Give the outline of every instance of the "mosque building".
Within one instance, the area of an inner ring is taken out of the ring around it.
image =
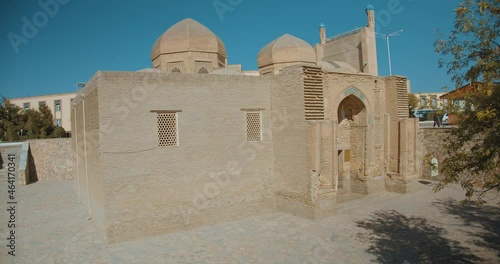
[[[418,120],[408,118],[407,80],[404,76],[378,76],[375,33],[375,12],[372,6],[366,8],[367,25],[327,39],[324,24],[319,27],[319,43],[313,46],[297,37],[286,33],[263,47],[257,56],[258,72],[243,72],[240,65],[228,65],[225,44],[212,31],[193,19],[185,19],[172,26],[154,42],[151,54],[152,68],[133,72],[98,71],[76,96],[71,107],[75,172],[74,179],[75,192],[89,216],[110,243],[186,229],[266,213],[280,211],[307,218],[316,219],[334,215],[338,198],[352,193],[369,194],[384,191],[404,193],[416,186],[418,175],[417,135]]]

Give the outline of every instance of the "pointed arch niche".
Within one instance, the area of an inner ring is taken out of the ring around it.
[[[337,139],[336,139],[338,155],[338,176],[337,186],[340,192],[349,193],[367,193],[365,171],[367,160],[367,147],[368,115],[368,109],[364,102],[365,96],[357,88],[351,87],[344,92],[344,97],[339,104],[337,110],[336,115],[338,123],[337,126]]]

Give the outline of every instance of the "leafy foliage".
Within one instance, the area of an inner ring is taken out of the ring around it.
[[[500,46],[498,41],[500,36],[500,0],[465,0],[455,9],[456,19],[454,29],[449,37],[444,40],[440,35],[435,44],[436,51],[443,55],[439,62],[439,66],[447,68],[452,80],[458,87],[467,82],[482,82],[479,87],[465,97],[466,104],[458,116],[458,128],[453,130],[446,146],[448,157],[444,160],[442,170],[444,178],[436,188],[436,192],[451,183],[459,183],[466,192],[467,200],[473,200],[480,204],[484,203],[484,196],[491,190],[500,191],[500,168],[499,164],[500,134],[500,91],[499,84],[494,82],[500,79]]]
[[[466,81],[482,81],[488,83],[498,79],[500,62],[499,32],[500,24],[500,0],[465,0],[455,10],[456,17],[454,29],[446,40],[441,33],[435,44],[436,51],[444,55],[439,61],[439,67],[446,67],[457,87],[460,87]]]
[[[53,115],[50,109],[47,105],[43,104],[45,105],[40,106],[39,110],[41,114],[41,117],[40,122],[42,126],[40,132],[40,138],[47,138],[51,135],[55,128]]]
[[[418,106],[419,101],[418,97],[414,94],[413,93],[409,93],[408,95],[409,105],[411,108],[412,109],[416,109]]]
[[[2,103],[0,106],[0,127],[4,132],[1,136],[2,141],[15,141],[19,140],[19,134],[16,132],[23,128],[23,117],[21,112],[21,108],[17,106],[10,103],[6,98],[2,98]]]
[[[56,127],[53,132],[53,133],[52,137],[57,138],[61,138],[66,137],[66,132],[64,128],[62,127]]]

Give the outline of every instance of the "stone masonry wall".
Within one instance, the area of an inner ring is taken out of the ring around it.
[[[223,75],[128,72],[100,72],[93,78],[99,80],[99,164],[104,194],[105,234],[108,242],[116,242],[192,228],[198,226],[276,211],[274,192],[272,132],[271,96],[268,78]],[[177,146],[159,146],[159,130],[158,111],[176,111]],[[246,141],[246,111],[261,111],[262,141]],[[92,218],[97,223],[95,208],[92,204],[94,212]]]
[[[31,173],[33,173],[36,178],[35,179],[39,181],[50,180],[68,180],[72,179],[73,171],[73,165],[71,143],[71,138],[61,138],[59,139],[49,139],[29,140],[31,155],[31,164],[36,169],[31,168]]]
[[[418,135],[419,142],[420,168],[420,178],[427,179],[434,179],[441,180],[443,175],[439,175],[431,178],[431,162],[432,158],[436,158],[438,162],[438,169],[440,168],[442,163],[447,156],[444,148],[444,144],[449,136],[451,130],[447,128],[420,128]]]

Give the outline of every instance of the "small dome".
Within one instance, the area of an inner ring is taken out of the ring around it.
[[[325,28],[325,24],[323,23],[322,23],[318,26],[321,28]]]
[[[258,67],[261,68],[272,64],[292,62],[297,62],[316,63],[316,55],[314,50],[310,44],[301,39],[291,35],[286,34],[268,44],[260,50],[257,61],[258,63]]]
[[[366,11],[374,11],[375,9],[373,5],[370,4],[366,7]]]
[[[222,41],[209,29],[197,21],[190,18],[186,18],[171,27],[158,38],[152,49],[151,58],[153,60],[162,54],[166,54],[191,51],[212,53],[216,53],[226,58],[226,50]]]

